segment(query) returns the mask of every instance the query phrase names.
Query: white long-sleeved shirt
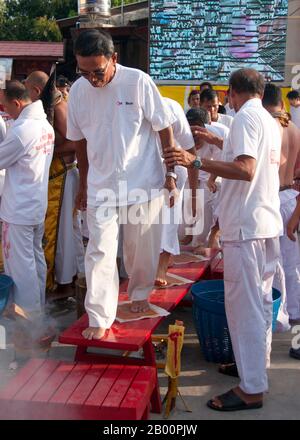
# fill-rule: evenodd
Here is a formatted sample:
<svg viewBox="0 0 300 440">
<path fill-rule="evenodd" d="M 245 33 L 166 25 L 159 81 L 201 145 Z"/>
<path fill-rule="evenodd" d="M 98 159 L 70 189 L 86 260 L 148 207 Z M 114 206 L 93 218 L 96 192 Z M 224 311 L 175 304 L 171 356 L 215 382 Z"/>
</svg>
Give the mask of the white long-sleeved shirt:
<svg viewBox="0 0 300 440">
<path fill-rule="evenodd" d="M 54 131 L 47 119 L 40 100 L 25 107 L 19 116 L 13 123 L 4 140 L 0 145 L 0 169 L 6 169 L 6 173 L 0 211 L 0 218 L 7 222 L 20 225 L 37 225 L 44 221 L 47 207 L 49 170 L 53 154 L 54 144 Z"/>
</svg>

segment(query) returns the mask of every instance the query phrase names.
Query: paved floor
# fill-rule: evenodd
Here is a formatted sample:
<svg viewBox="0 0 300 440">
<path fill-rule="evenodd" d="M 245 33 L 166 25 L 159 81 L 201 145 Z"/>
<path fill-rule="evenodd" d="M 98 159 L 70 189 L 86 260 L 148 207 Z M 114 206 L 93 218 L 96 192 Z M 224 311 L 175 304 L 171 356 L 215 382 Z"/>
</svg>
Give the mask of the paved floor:
<svg viewBox="0 0 300 440">
<path fill-rule="evenodd" d="M 274 420 L 295 419 L 300 419 L 300 361 L 291 359 L 288 355 L 292 337 L 292 333 L 274 334 L 273 342 L 272 363 L 269 373 L 270 385 L 270 392 L 266 395 L 264 407 L 259 410 L 245 411 L 234 413 L 220 413 L 213 411 L 206 407 L 206 401 L 213 396 L 221 393 L 238 384 L 238 379 L 227 377 L 218 373 L 216 364 L 206 362 L 202 354 L 192 320 L 191 309 L 179 307 L 165 321 L 162 326 L 157 329 L 157 333 L 166 333 L 169 324 L 174 322 L 176 318 L 185 322 L 186 330 L 185 344 L 182 353 L 182 373 L 180 379 L 180 391 L 186 403 L 193 412 L 185 412 L 183 404 L 178 397 L 177 407 L 170 416 L 168 420 L 177 420 L 234 419 L 238 420 L 251 419 L 270 419 Z M 7 348 L 0 351 L 0 388 L 19 370 L 12 370 L 8 368 L 16 355 L 11 341 L 11 336 L 14 323 L 1 317 L 0 322 L 7 330 Z M 58 333 L 73 322 L 76 318 L 76 305 L 74 299 L 72 298 L 52 305 L 51 318 L 57 329 Z M 64 360 L 73 360 L 75 347 L 62 345 L 54 341 L 48 357 Z M 159 376 L 162 397 L 166 394 L 167 380 L 164 372 L 160 369 Z M 23 354 L 17 352 L 16 357 L 19 369 L 28 358 Z M 150 414 L 152 420 L 162 419 L 163 415 Z M 39 352 L 38 356 L 47 356 Z"/>
</svg>

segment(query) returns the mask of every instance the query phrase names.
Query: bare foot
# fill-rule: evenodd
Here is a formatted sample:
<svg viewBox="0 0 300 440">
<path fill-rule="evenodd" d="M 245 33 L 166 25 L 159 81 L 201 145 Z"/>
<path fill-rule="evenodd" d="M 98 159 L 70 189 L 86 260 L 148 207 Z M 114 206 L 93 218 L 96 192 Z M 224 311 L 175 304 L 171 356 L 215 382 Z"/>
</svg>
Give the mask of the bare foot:
<svg viewBox="0 0 300 440">
<path fill-rule="evenodd" d="M 196 246 L 198 247 L 194 248 L 193 253 L 196 255 L 201 255 L 207 257 L 208 257 L 210 253 L 210 249 L 207 248 L 202 246 Z"/>
<path fill-rule="evenodd" d="M 185 236 L 180 240 L 180 244 L 185 245 L 186 245 L 190 244 L 193 238 L 193 236 L 191 235 L 187 235 Z"/>
<path fill-rule="evenodd" d="M 170 260 L 171 254 L 165 251 L 163 251 L 160 255 L 157 271 L 156 277 L 155 286 L 159 287 L 163 287 L 167 285 L 166 274 L 168 269 L 168 265 Z"/>
<path fill-rule="evenodd" d="M 106 330 L 105 328 L 95 327 L 88 327 L 82 332 L 82 336 L 85 338 L 90 340 L 95 339 L 101 339 L 105 334 Z"/>
<path fill-rule="evenodd" d="M 130 310 L 134 313 L 146 312 L 149 310 L 150 310 L 149 304 L 147 300 L 143 300 L 141 301 L 133 301 Z"/>
</svg>

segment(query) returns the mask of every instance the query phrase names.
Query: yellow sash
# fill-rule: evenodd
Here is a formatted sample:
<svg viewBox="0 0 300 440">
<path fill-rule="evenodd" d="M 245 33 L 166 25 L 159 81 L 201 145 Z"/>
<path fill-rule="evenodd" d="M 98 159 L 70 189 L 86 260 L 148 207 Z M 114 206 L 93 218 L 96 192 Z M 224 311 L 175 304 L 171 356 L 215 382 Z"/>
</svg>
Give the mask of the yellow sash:
<svg viewBox="0 0 300 440">
<path fill-rule="evenodd" d="M 48 205 L 45 222 L 44 245 L 44 249 L 47 266 L 47 281 L 46 288 L 47 292 L 51 292 L 55 287 L 54 277 L 55 263 L 55 259 L 60 216 L 64 190 L 67 168 L 62 158 L 54 157 L 51 164 L 50 169 L 48 192 Z"/>
</svg>

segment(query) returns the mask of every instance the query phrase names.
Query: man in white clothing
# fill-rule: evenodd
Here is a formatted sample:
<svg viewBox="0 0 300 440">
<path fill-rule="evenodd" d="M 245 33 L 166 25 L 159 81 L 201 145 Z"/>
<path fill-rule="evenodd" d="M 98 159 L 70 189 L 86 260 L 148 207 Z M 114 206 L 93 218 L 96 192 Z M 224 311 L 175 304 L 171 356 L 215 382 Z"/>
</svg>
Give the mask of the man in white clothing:
<svg viewBox="0 0 300 440">
<path fill-rule="evenodd" d="M 183 193 L 187 177 L 189 177 L 189 187 L 192 193 L 196 195 L 196 191 L 198 186 L 198 172 L 196 169 L 187 171 L 185 167 L 175 167 L 175 172 L 177 176 L 177 188 L 179 192 L 178 198 L 171 209 L 165 204 L 163 208 L 163 225 L 160 257 L 156 276 L 155 285 L 159 287 L 166 287 L 168 283 L 166 277 L 169 262 L 171 255 L 180 255 L 180 250 L 178 236 L 178 228 L 182 220 Z M 168 98 L 164 98 L 165 103 L 177 119 L 172 125 L 175 143 L 178 147 L 183 148 L 191 152 L 195 152 L 194 148 L 195 144 L 191 130 L 183 109 L 178 102 Z"/>
<path fill-rule="evenodd" d="M 62 99 L 61 92 L 56 90 L 56 101 L 54 105 L 54 116 L 53 125 L 55 132 L 55 144 L 53 161 L 50 168 L 50 178 L 48 196 L 49 203 L 47 213 L 45 227 L 45 251 L 46 261 L 48 265 L 47 288 L 49 295 L 56 286 L 55 295 L 64 295 L 69 293 L 73 280 L 77 273 L 84 272 L 84 251 L 80 226 L 80 218 L 74 206 L 79 184 L 79 174 L 76 163 L 74 144 L 66 139 L 67 123 L 67 103 Z M 26 78 L 25 85 L 33 102 L 40 99 L 49 81 L 49 77 L 44 71 L 34 71 Z M 55 182 L 62 180 L 61 185 Z"/>
<path fill-rule="evenodd" d="M 218 113 L 219 105 L 220 105 L 218 95 L 216 91 L 214 90 L 206 89 L 201 93 L 200 98 L 200 106 L 207 110 L 210 113 L 212 122 L 216 122 L 221 123 L 230 129 L 231 125 L 232 125 L 233 119 L 231 116 Z"/>
<path fill-rule="evenodd" d="M 300 131 L 296 125 L 290 120 L 289 115 L 285 112 L 280 88 L 274 84 L 267 84 L 264 92 L 263 103 L 264 106 L 276 120 L 280 129 L 282 137 L 281 160 L 279 172 L 280 182 L 280 208 L 284 226 L 284 234 L 280 239 L 280 244 L 282 261 L 281 262 L 284 270 L 285 280 L 282 290 L 286 290 L 286 298 L 282 298 L 279 320 L 283 330 L 289 330 L 288 316 L 285 309 L 286 307 L 291 323 L 300 321 L 300 252 L 298 240 L 298 235 L 295 236 L 295 241 L 291 241 L 288 237 L 286 227 L 296 207 L 299 192 L 293 189 L 293 182 L 295 166 L 300 150 Z"/>
<path fill-rule="evenodd" d="M 280 257 L 279 244 L 279 237 L 282 233 L 282 219 L 280 214 L 279 185 L 279 173 L 281 138 L 278 124 L 262 106 L 261 100 L 264 92 L 264 78 L 255 69 L 239 69 L 230 76 L 230 92 L 236 113 L 224 151 L 224 161 L 211 161 L 204 159 L 199 161 L 199 168 L 223 178 L 219 210 L 219 222 L 223 242 L 224 264 L 225 307 L 238 373 L 241 380 L 239 386 L 209 401 L 208 406 L 217 411 L 230 411 L 259 408 L 263 406 L 263 394 L 268 390 L 267 365 L 270 355 L 272 332 L 272 284 L 277 263 Z M 181 165 L 191 166 L 195 158 L 184 151 L 174 149 L 166 152 L 165 159 L 170 166 Z"/>
<path fill-rule="evenodd" d="M 6 81 L 6 90 L 1 90 L 0 95 L 1 103 L 14 120 L 4 140 L 0 145 L 0 169 L 6 169 L 6 173 L 0 211 L 0 216 L 3 221 L 2 244 L 5 272 L 14 280 L 13 293 L 13 301 L 27 312 L 33 315 L 42 313 L 45 299 L 46 266 L 42 244 L 45 214 L 47 207 L 47 197 L 49 169 L 53 153 L 54 141 L 54 132 L 46 117 L 41 100 L 33 104 L 24 85 L 17 81 Z"/>
<path fill-rule="evenodd" d="M 6 125 L 1 115 L 0 118 L 0 143 L 4 140 L 6 133 Z M 0 199 L 1 201 L 1 196 L 3 192 L 4 181 L 5 177 L 5 169 L 1 170 L 0 171 Z"/>
<path fill-rule="evenodd" d="M 129 296 L 132 301 L 131 310 L 133 314 L 149 310 L 148 297 L 153 288 L 159 257 L 161 242 L 161 225 L 159 221 L 163 200 L 158 191 L 164 186 L 171 193 L 170 204 L 174 203 L 177 176 L 171 166 L 165 175 L 155 131 L 159 133 L 163 151 L 174 144 L 173 134 L 171 126 L 175 119 L 174 115 L 167 108 L 157 88 L 149 76 L 141 71 L 124 67 L 117 63 L 117 55 L 110 35 L 94 29 L 82 31 L 75 42 L 75 53 L 81 78 L 72 85 L 68 102 L 68 124 L 67 137 L 78 145 L 76 149 L 80 176 L 80 188 L 77 201 L 78 208 L 87 209 L 87 217 L 89 232 L 89 241 L 86 252 L 85 262 L 87 286 L 85 305 L 89 318 L 89 327 L 83 331 L 83 337 L 90 339 L 101 339 L 115 320 L 118 300 L 119 281 L 116 262 L 118 243 L 119 223 L 123 223 L 124 241 L 124 257 L 125 267 L 130 279 L 128 289 Z"/>
<path fill-rule="evenodd" d="M 223 145 L 226 141 L 229 134 L 229 129 L 223 124 L 216 122 L 211 122 L 210 117 L 206 120 L 201 119 L 202 115 L 200 110 L 195 109 L 188 112 L 187 117 L 192 128 L 196 142 L 197 155 L 208 160 L 221 160 Z M 203 253 L 203 246 L 206 247 L 208 242 L 208 235 L 216 219 L 215 214 L 219 197 L 221 179 L 219 179 L 216 185 L 217 189 L 214 193 L 208 189 L 207 184 L 210 174 L 200 169 L 199 174 L 199 189 L 203 190 L 204 194 L 204 202 L 201 219 L 199 221 L 203 224 L 202 233 L 193 237 L 192 245 L 195 246 L 194 253 Z M 207 111 L 201 108 L 202 112 Z"/>
</svg>

